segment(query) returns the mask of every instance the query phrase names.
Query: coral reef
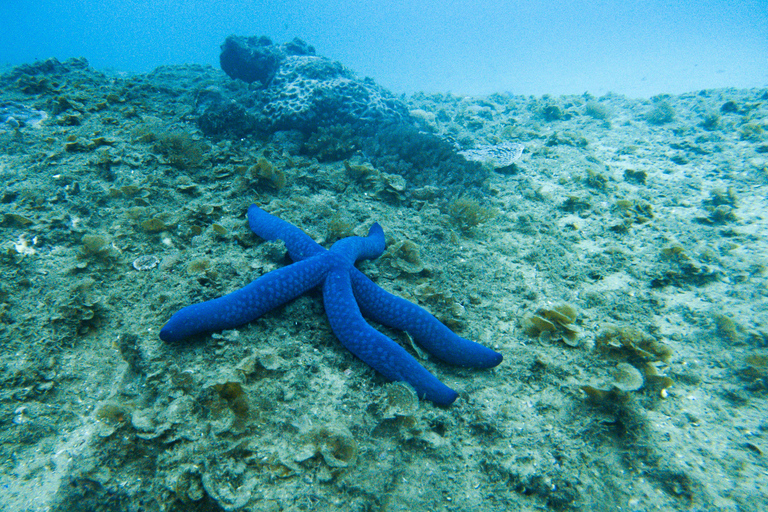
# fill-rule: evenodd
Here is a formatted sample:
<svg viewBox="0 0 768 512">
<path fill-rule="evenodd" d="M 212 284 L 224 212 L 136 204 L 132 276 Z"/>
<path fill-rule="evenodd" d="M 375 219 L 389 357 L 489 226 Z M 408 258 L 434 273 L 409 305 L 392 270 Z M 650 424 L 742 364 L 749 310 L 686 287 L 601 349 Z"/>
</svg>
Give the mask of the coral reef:
<svg viewBox="0 0 768 512">
<path fill-rule="evenodd" d="M 220 59 L 222 68 L 234 81 L 223 87 L 206 88 L 197 93 L 195 113 L 199 127 L 206 135 L 219 138 L 240 138 L 250 135 L 263 136 L 289 130 L 299 131 L 304 137 L 301 152 L 322 162 L 346 160 L 358 154 L 369 160 L 383 172 L 400 175 L 417 185 L 433 184 L 457 187 L 481 187 L 488 174 L 477 162 L 469 162 L 456 153 L 454 146 L 437 135 L 420 130 L 418 120 L 412 117 L 406 103 L 368 78 L 361 79 L 340 63 L 315 54 L 314 48 L 297 39 L 282 45 L 273 44 L 269 38 L 229 36 L 223 45 Z M 515 147 L 510 149 L 513 154 L 519 150 Z"/>
<path fill-rule="evenodd" d="M 267 37 L 247 37 L 229 36 L 222 46 L 220 61 L 222 68 L 231 78 L 261 85 L 253 90 L 254 101 L 258 103 L 260 118 L 273 130 L 297 129 L 309 133 L 321 126 L 350 123 L 359 126 L 396 121 L 406 118 L 408 114 L 405 105 L 370 79 L 360 79 L 340 63 L 315 54 L 314 48 L 298 39 L 283 45 L 276 45 Z M 210 116 L 212 107 L 208 107 L 203 114 Z"/>
</svg>

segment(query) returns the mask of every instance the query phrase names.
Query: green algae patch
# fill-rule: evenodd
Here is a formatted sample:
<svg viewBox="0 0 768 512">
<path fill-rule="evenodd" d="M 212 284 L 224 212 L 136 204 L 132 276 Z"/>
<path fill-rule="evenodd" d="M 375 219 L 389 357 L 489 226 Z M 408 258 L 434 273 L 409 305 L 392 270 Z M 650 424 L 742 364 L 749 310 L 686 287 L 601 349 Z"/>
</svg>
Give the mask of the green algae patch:
<svg viewBox="0 0 768 512">
<path fill-rule="evenodd" d="M 646 121 L 650 124 L 658 126 L 664 125 L 670 123 L 675 120 L 675 108 L 667 101 L 656 97 L 652 108 L 647 111 L 644 117 Z"/>
<path fill-rule="evenodd" d="M 456 226 L 463 230 L 468 230 L 488 221 L 497 215 L 497 211 L 493 208 L 484 206 L 477 199 L 464 195 L 448 202 L 445 207 L 445 212 L 450 218 Z"/>
<path fill-rule="evenodd" d="M 160 162 L 182 170 L 191 170 L 205 165 L 205 154 L 209 148 L 204 142 L 193 137 L 190 133 L 182 131 L 167 132 L 165 131 L 155 132 L 156 126 L 150 126 L 139 137 L 141 141 L 153 143 L 153 150 L 162 157 Z"/>
</svg>

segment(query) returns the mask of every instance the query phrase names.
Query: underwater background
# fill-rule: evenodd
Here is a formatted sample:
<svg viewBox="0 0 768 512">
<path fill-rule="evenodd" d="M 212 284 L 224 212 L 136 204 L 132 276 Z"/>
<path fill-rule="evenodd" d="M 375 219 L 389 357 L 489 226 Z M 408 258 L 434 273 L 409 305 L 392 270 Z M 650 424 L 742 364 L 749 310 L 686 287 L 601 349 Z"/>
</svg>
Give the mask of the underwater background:
<svg viewBox="0 0 768 512">
<path fill-rule="evenodd" d="M 298 37 L 310 42 L 325 56 L 344 63 L 362 76 L 369 76 L 395 93 L 427 92 L 545 94 L 615 93 L 646 98 L 659 93 L 681 93 L 705 88 L 762 86 L 768 79 L 768 4 L 765 0 L 681 2 L 660 0 L 638 1 L 499 1 L 425 1 L 391 0 L 381 3 L 350 1 L 137 0 L 132 2 L 75 0 L 21 0 L 0 5 L 3 23 L 0 39 L 0 64 L 16 65 L 50 57 L 62 59 L 85 56 L 95 68 L 144 73 L 164 64 L 218 64 L 218 45 L 230 34 L 265 35 L 282 42 Z"/>
<path fill-rule="evenodd" d="M 20 2 L 0 4 L 0 512 L 94 511 L 591 511 L 764 511 L 768 498 L 768 2 L 300 2 Z M 376 241 L 348 276 L 373 286 L 326 307 L 324 287 L 291 290 L 293 299 L 247 323 L 186 337 L 183 324 L 190 306 L 230 294 L 267 275 L 267 293 L 302 280 L 292 261 L 320 253 L 342 239 L 370 234 Z M 425 335 L 413 311 L 397 321 L 397 301 L 379 289 L 424 309 L 471 345 L 449 334 Z M 357 359 L 349 332 L 359 304 L 371 325 Z M 252 204 L 304 232 L 248 224 Z M 404 350 L 375 371 L 377 350 L 387 337 Z"/>
</svg>

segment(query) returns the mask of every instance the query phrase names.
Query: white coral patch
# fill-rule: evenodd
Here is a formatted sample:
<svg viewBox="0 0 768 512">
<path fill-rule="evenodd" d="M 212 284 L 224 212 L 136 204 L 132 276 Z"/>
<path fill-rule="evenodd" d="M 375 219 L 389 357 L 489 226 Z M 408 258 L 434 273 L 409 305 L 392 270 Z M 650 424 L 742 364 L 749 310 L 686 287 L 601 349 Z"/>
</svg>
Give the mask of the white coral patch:
<svg viewBox="0 0 768 512">
<path fill-rule="evenodd" d="M 491 165 L 497 168 L 507 167 L 520 158 L 524 149 L 524 145 L 519 143 L 514 143 L 506 142 L 498 145 L 483 145 L 472 149 L 459 152 L 465 159 Z"/>
</svg>

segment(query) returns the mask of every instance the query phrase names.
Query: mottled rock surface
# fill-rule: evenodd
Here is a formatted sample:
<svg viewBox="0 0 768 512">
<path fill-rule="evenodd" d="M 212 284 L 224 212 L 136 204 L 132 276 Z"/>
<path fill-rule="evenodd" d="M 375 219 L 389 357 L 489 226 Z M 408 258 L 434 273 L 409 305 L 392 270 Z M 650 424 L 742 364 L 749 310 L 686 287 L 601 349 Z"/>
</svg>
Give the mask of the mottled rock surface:
<svg viewBox="0 0 768 512">
<path fill-rule="evenodd" d="M 445 187 L 481 187 L 489 174 L 479 163 L 469 161 L 457 153 L 454 146 L 435 134 L 422 129 L 418 119 L 411 116 L 406 102 L 377 84 L 371 78 L 361 78 L 340 63 L 316 54 L 313 47 L 298 39 L 282 45 L 273 44 L 269 38 L 229 36 L 223 44 L 220 58 L 221 68 L 234 80 L 221 87 L 209 87 L 198 91 L 195 110 L 200 128 L 208 137 L 236 139 L 253 135 L 267 137 L 282 131 L 297 131 L 303 139 L 303 153 L 323 161 L 336 161 L 358 157 L 373 164 L 385 172 L 401 175 L 414 185 L 439 185 Z"/>
<path fill-rule="evenodd" d="M 222 46 L 220 61 L 222 69 L 233 79 L 239 79 L 252 85 L 253 94 L 267 120 L 268 130 L 297 129 L 308 133 L 320 126 L 348 123 L 367 128 L 379 123 L 398 122 L 408 117 L 406 105 L 370 79 L 361 79 L 339 62 L 315 54 L 315 49 L 297 38 L 285 45 L 274 45 L 268 37 L 249 37 L 229 36 Z"/>
</svg>

